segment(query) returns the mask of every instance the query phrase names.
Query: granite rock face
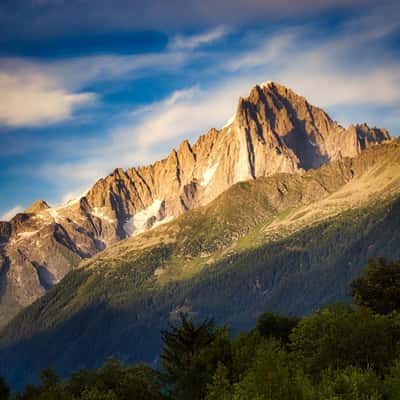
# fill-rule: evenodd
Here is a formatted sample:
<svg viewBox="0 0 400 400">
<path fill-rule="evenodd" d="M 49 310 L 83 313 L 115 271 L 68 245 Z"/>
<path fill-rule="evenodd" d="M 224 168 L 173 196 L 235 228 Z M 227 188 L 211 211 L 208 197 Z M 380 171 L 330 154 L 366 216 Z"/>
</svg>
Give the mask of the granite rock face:
<svg viewBox="0 0 400 400">
<path fill-rule="evenodd" d="M 371 128 L 365 124 L 353 125 L 346 129 L 335 122 L 320 108 L 310 105 L 306 99 L 277 83 L 269 82 L 254 87 L 247 98 L 240 98 L 234 117 L 221 130 L 213 129 L 201 136 L 193 146 L 186 140 L 166 158 L 151 165 L 123 170 L 119 168 L 106 177 L 98 180 L 84 196 L 58 207 L 50 207 L 44 200 L 38 200 L 26 210 L 8 222 L 0 222 L 0 326 L 5 324 L 18 310 L 30 304 L 61 279 L 83 258 L 87 258 L 117 241 L 135 235 L 169 221 L 188 210 L 207 204 L 235 183 L 282 172 L 297 174 L 345 157 L 356 157 L 366 148 L 392 139 L 385 129 Z"/>
</svg>

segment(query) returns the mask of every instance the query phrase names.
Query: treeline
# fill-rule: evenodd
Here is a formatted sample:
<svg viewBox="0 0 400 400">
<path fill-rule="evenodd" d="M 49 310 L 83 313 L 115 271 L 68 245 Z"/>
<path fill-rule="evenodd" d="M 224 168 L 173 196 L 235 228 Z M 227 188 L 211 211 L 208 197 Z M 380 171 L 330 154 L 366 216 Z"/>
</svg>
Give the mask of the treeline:
<svg viewBox="0 0 400 400">
<path fill-rule="evenodd" d="M 11 395 L 5 381 L 0 381 L 0 399 L 39 400 L 62 399 L 87 400 L 202 400 L 337 400 L 341 399 L 362 400 L 400 400 L 400 262 L 388 262 L 381 258 L 370 262 L 363 277 L 352 282 L 350 290 L 355 304 L 334 304 L 302 319 L 291 318 L 268 313 L 262 314 L 253 330 L 231 338 L 228 328 L 216 326 L 211 320 L 196 322 L 186 315 L 181 315 L 180 323 L 162 332 L 163 344 L 160 359 L 160 370 L 155 370 L 145 365 L 133 365 L 125 366 L 115 359 L 110 359 L 101 368 L 94 370 L 81 370 L 71 374 L 66 380 L 61 380 L 52 368 L 42 371 L 39 384 L 26 386 L 19 394 Z"/>
</svg>

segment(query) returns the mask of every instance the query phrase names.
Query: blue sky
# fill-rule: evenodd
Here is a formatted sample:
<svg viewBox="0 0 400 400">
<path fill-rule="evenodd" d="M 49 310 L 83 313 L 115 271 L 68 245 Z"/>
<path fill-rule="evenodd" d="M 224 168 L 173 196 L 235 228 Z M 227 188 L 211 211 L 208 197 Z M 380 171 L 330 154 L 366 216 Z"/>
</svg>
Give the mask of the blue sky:
<svg viewBox="0 0 400 400">
<path fill-rule="evenodd" d="M 218 0 L 211 1 L 155 0 L 151 2 L 120 0 L 3 0 L 0 4 L 0 186 L 0 219 L 7 219 L 40 197 L 55 205 L 82 193 L 98 179 L 116 168 L 143 165 L 165 156 L 186 137 L 192 141 L 212 127 L 221 127 L 234 112 L 239 96 L 246 96 L 254 84 L 269 80 L 281 82 L 327 110 L 331 116 L 345 126 L 353 122 L 362 122 L 385 127 L 396 137 L 400 132 L 400 8 L 398 1 L 382 1 L 376 7 L 376 1 L 360 0 Z"/>
</svg>

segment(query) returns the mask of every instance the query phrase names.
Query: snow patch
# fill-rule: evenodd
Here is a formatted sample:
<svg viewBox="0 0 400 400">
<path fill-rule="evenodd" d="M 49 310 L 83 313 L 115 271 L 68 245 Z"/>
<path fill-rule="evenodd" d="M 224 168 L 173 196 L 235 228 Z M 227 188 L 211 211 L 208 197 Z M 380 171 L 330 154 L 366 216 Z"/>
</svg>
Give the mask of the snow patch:
<svg viewBox="0 0 400 400">
<path fill-rule="evenodd" d="M 129 219 L 124 223 L 123 228 L 127 235 L 133 236 L 142 232 L 146 229 L 146 224 L 150 218 L 157 218 L 157 214 L 158 214 L 161 208 L 162 204 L 161 200 L 156 199 L 150 206 L 143 210 L 137 213 Z"/>
<path fill-rule="evenodd" d="M 209 184 L 217 169 L 219 164 L 219 161 L 212 166 L 207 169 L 203 174 L 203 177 L 201 183 L 200 181 L 201 186 L 206 186 Z"/>
<path fill-rule="evenodd" d="M 104 213 L 104 208 L 93 207 L 91 214 L 96 217 L 100 219 L 110 223 L 114 223 L 115 221 L 116 220 L 109 217 L 109 216 Z"/>
<path fill-rule="evenodd" d="M 309 138 L 309 143 L 314 147 L 316 147 L 317 146 L 315 142 L 310 139 Z"/>
<path fill-rule="evenodd" d="M 234 113 L 228 120 L 225 124 L 221 129 L 223 129 L 227 127 L 233 123 L 235 119 L 236 113 Z"/>
</svg>

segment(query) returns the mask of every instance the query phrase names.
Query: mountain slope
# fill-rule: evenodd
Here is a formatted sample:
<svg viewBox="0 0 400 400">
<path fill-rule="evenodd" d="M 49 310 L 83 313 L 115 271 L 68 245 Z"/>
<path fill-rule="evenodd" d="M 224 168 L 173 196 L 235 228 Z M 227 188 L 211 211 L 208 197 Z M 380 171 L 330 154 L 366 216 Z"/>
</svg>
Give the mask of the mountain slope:
<svg viewBox="0 0 400 400">
<path fill-rule="evenodd" d="M 359 274 L 369 256 L 400 257 L 400 142 L 393 142 L 371 147 L 357 157 L 343 159 L 304 174 L 280 174 L 236 184 L 206 206 L 189 212 L 169 223 L 115 244 L 80 265 L 40 299 L 17 316 L 2 333 L 0 341 L 0 371 L 11 383 L 20 384 L 32 378 L 39 369 L 52 364 L 63 373 L 84 366 L 98 366 L 107 356 L 114 355 L 124 360 L 154 360 L 158 351 L 160 329 L 176 317 L 179 311 L 187 311 L 198 317 L 213 316 L 232 325 L 235 330 L 251 326 L 259 313 L 266 310 L 303 315 L 328 302 L 346 298 L 346 290 L 351 279 Z"/>
<path fill-rule="evenodd" d="M 370 146 L 391 139 L 387 131 L 362 125 L 352 126 L 346 129 L 334 122 L 323 110 L 311 105 L 302 97 L 276 83 L 269 82 L 253 88 L 246 99 L 240 98 L 234 119 L 221 130 L 212 129 L 192 146 L 186 140 L 165 159 L 145 167 L 131 168 L 125 171 L 118 169 L 108 176 L 100 180 L 82 197 L 58 207 L 50 207 L 42 200 L 37 201 L 23 213 L 19 214 L 9 222 L 0 222 L 0 327 L 4 324 L 20 309 L 30 304 L 63 278 L 80 260 L 90 257 L 113 243 L 163 223 L 168 222 L 187 211 L 207 204 L 237 182 L 268 176 L 278 173 L 292 173 L 301 174 L 305 171 L 344 157 L 354 157 Z"/>
</svg>

